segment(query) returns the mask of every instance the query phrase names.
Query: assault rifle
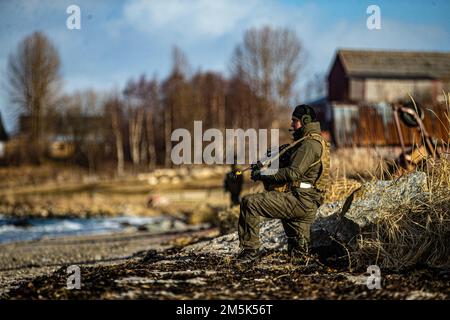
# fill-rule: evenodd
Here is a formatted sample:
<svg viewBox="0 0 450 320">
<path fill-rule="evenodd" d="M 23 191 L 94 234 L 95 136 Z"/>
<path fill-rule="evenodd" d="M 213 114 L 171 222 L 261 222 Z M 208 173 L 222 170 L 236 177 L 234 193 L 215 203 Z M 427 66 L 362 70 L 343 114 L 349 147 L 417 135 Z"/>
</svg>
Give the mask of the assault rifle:
<svg viewBox="0 0 450 320">
<path fill-rule="evenodd" d="M 238 176 L 249 170 L 253 171 L 260 170 L 265 167 L 270 167 L 273 161 L 277 160 L 278 159 L 283 156 L 286 152 L 292 148 L 304 139 L 300 139 L 295 141 L 290 144 L 285 144 L 280 146 L 279 149 L 278 153 L 272 157 L 272 151 L 270 148 L 267 152 L 267 158 L 262 161 L 259 160 L 255 163 L 247 167 L 242 170 L 236 170 L 234 173 L 235 176 Z"/>
</svg>

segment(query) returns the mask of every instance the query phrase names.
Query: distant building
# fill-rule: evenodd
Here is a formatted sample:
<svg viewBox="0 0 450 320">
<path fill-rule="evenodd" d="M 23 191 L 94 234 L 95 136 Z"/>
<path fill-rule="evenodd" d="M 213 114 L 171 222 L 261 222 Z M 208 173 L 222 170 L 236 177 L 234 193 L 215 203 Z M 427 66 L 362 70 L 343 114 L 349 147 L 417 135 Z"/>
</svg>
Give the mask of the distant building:
<svg viewBox="0 0 450 320">
<path fill-rule="evenodd" d="M 450 52 L 373 51 L 369 50 L 345 50 L 337 51 L 328 75 L 328 96 L 309 103 L 315 107 L 322 125 L 329 134 L 334 145 L 339 146 L 372 145 L 398 145 L 397 135 L 392 120 L 391 103 L 410 100 L 409 93 L 419 102 L 427 103 L 427 107 L 442 102 L 444 92 L 450 92 Z M 432 114 L 428 116 L 425 123 L 431 133 L 438 138 L 445 138 L 445 131 Z M 437 110 L 437 114 L 445 120 L 444 111 Z M 407 140 L 412 142 L 415 138 L 410 136 Z"/>
<path fill-rule="evenodd" d="M 9 138 L 7 133 L 4 127 L 1 112 L 0 115 L 0 158 L 3 158 L 5 155 L 5 146 L 6 142 L 8 139 Z"/>
<path fill-rule="evenodd" d="M 80 143 L 103 146 L 105 148 L 109 147 L 105 143 L 106 137 L 99 133 L 100 129 L 104 124 L 104 118 L 100 116 L 83 116 L 71 122 L 64 118 L 59 116 L 47 117 L 45 122 L 51 125 L 47 125 L 48 133 L 46 137 L 47 151 L 50 158 L 59 159 L 67 159 L 71 157 L 75 154 L 76 148 Z M 22 133 L 30 132 L 32 125 L 32 118 L 27 115 L 21 115 L 19 118 L 19 133 L 24 134 Z"/>
<path fill-rule="evenodd" d="M 328 76 L 328 83 L 329 87 L 328 100 L 335 102 L 352 102 L 356 103 L 363 102 L 369 103 L 392 102 L 408 98 L 408 94 L 435 102 L 442 94 L 443 90 L 450 91 L 450 53 L 430 52 L 386 51 L 342 50 L 338 50 Z"/>
<path fill-rule="evenodd" d="M 50 157 L 56 159 L 65 159 L 69 158 L 74 155 L 75 151 L 75 144 L 72 136 L 53 135 L 49 144 L 48 152 Z"/>
</svg>

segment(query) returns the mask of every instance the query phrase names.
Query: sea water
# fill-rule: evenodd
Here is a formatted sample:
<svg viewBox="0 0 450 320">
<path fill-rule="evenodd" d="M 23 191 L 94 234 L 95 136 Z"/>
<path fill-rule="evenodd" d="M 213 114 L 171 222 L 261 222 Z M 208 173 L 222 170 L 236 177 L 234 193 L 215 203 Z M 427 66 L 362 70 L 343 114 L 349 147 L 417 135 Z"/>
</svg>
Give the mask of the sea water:
<svg viewBox="0 0 450 320">
<path fill-rule="evenodd" d="M 156 230 L 161 223 L 169 218 L 163 217 L 129 217 L 125 216 L 117 217 L 91 218 L 29 218 L 25 219 L 19 218 L 13 218 L 0 215 L 0 243 L 4 243 L 20 241 L 37 240 L 44 238 L 52 238 L 68 236 L 89 235 L 121 232 L 128 228 L 133 227 L 138 228 L 142 226 L 150 226 L 154 225 Z"/>
</svg>

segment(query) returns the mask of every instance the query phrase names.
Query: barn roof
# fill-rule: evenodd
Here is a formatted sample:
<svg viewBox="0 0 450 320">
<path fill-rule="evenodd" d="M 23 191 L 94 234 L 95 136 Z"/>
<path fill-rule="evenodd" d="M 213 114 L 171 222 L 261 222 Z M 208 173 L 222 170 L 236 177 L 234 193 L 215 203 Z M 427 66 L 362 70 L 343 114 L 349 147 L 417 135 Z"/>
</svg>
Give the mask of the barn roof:
<svg viewBox="0 0 450 320">
<path fill-rule="evenodd" d="M 352 76 L 371 77 L 416 78 L 450 79 L 450 52 L 424 52 L 402 51 L 383 51 L 361 50 L 342 49 L 337 51 L 337 56 L 341 61 L 348 75 Z"/>
</svg>

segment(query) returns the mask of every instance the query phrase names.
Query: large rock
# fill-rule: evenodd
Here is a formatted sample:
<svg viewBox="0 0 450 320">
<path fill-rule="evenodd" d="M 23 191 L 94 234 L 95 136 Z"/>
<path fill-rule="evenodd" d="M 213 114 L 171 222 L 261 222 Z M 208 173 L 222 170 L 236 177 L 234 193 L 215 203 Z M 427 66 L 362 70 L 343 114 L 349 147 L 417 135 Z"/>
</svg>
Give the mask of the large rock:
<svg viewBox="0 0 450 320">
<path fill-rule="evenodd" d="M 348 212 L 344 215 L 356 223 L 362 228 L 366 228 L 374 223 L 378 215 L 395 210 L 401 206 L 409 203 L 414 199 L 428 191 L 427 182 L 427 175 L 423 172 L 415 172 L 394 180 L 383 180 L 366 183 L 358 190 L 354 194 L 354 198 Z"/>
<path fill-rule="evenodd" d="M 370 236 L 376 226 L 377 218 L 386 213 L 393 212 L 402 206 L 410 202 L 427 191 L 427 181 L 426 174 L 422 172 L 415 172 L 395 180 L 382 180 L 365 183 L 348 197 L 344 203 L 337 203 L 338 208 L 335 212 L 319 210 L 317 217 L 311 228 L 311 246 L 313 251 L 318 253 L 324 257 L 332 255 L 340 256 L 345 255 L 350 251 L 354 251 L 358 249 L 357 236 L 363 233 Z"/>
<path fill-rule="evenodd" d="M 182 250 L 189 252 L 198 253 L 206 253 L 218 255 L 225 255 L 236 254 L 239 249 L 239 241 L 237 231 L 229 234 L 212 239 L 214 240 L 200 242 L 186 247 Z M 261 238 L 261 248 L 268 250 L 281 250 L 287 242 L 280 220 L 266 220 L 262 225 L 260 230 Z"/>
<path fill-rule="evenodd" d="M 366 182 L 345 201 L 325 204 L 320 207 L 317 213 L 317 217 L 311 227 L 311 249 L 322 256 L 345 255 L 347 251 L 357 250 L 356 237 L 363 232 L 371 232 L 379 215 L 387 212 L 391 212 L 427 191 L 427 180 L 424 172 L 416 172 L 395 180 Z M 236 253 L 239 245 L 237 231 L 208 241 L 202 242 L 187 247 L 183 250 L 189 251 L 209 253 L 223 255 Z M 286 239 L 280 220 L 265 220 L 262 224 L 260 232 L 262 249 L 271 250 L 281 250 L 286 245 Z"/>
</svg>

